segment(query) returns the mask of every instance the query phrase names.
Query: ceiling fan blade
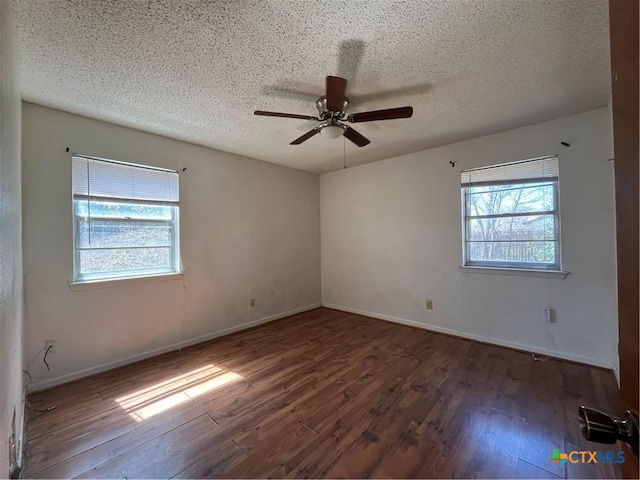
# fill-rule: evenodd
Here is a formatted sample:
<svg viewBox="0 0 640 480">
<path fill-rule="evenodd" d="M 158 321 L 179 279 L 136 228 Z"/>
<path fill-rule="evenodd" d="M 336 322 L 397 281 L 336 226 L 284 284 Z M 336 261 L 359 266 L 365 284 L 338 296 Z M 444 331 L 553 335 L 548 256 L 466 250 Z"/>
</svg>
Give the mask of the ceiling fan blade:
<svg viewBox="0 0 640 480">
<path fill-rule="evenodd" d="M 413 115 L 413 109 L 410 105 L 406 107 L 403 107 L 379 110 L 352 114 L 347 117 L 347 121 L 352 123 L 367 122 L 372 121 L 393 119 L 408 118 Z"/>
<path fill-rule="evenodd" d="M 345 137 L 354 143 L 359 147 L 367 146 L 370 142 L 368 139 L 359 133 L 354 129 L 348 126 L 347 125 L 344 134 Z"/>
<path fill-rule="evenodd" d="M 320 128 L 314 128 L 300 137 L 290 143 L 290 145 L 298 145 L 302 143 L 310 138 L 320 132 Z"/>
<path fill-rule="evenodd" d="M 326 87 L 327 109 L 336 112 L 341 111 L 343 107 L 347 82 L 344 78 L 332 76 L 327 76 L 326 81 Z"/>
<path fill-rule="evenodd" d="M 290 118 L 308 120 L 319 120 L 319 118 L 312 116 L 295 114 L 275 112 L 257 110 L 254 111 L 254 115 L 275 117 Z"/>
</svg>

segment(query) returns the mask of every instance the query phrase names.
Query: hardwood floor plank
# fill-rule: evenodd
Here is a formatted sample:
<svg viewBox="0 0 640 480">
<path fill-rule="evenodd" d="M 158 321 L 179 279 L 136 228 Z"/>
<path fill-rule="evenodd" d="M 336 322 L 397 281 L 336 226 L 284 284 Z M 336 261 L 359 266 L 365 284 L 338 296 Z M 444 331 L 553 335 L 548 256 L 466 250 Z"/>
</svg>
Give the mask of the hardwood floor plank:
<svg viewBox="0 0 640 480">
<path fill-rule="evenodd" d="M 200 460 L 171 478 L 184 479 L 221 478 L 227 477 L 227 472 L 244 459 L 246 458 L 246 454 L 237 445 L 232 442 L 228 442 L 213 451 Z"/>
<path fill-rule="evenodd" d="M 482 434 L 477 445 L 476 450 L 468 466 L 464 478 L 514 478 L 523 441 L 523 431 L 525 422 L 523 418 L 510 415 L 495 409 L 492 409 Z"/>
<path fill-rule="evenodd" d="M 387 450 L 382 456 L 380 462 L 372 471 L 369 476 L 371 478 L 417 478 L 417 473 L 429 453 L 435 448 L 436 442 L 430 439 L 426 439 L 423 433 L 419 432 L 419 424 L 412 421 L 398 436 L 391 444 Z"/>
<path fill-rule="evenodd" d="M 472 415 L 466 414 L 448 424 L 445 431 L 439 433 L 440 440 L 431 440 L 436 442 L 435 447 L 429 452 L 416 472 L 416 478 L 465 478 L 467 468 L 474 454 L 476 446 L 485 427 L 488 414 L 480 410 L 475 410 Z M 432 434 L 420 433 L 428 438 L 434 438 Z M 425 428 L 421 426 L 417 432 L 424 432 Z"/>
<path fill-rule="evenodd" d="M 566 464 L 566 478 L 573 478 L 588 479 L 603 478 L 612 479 L 621 478 L 620 465 L 605 463 L 601 462 L 597 463 L 582 462 L 574 463 L 569 460 Z M 573 443 L 569 441 L 565 441 L 564 446 L 564 452 L 568 453 L 572 451 L 617 451 L 621 448 L 615 444 L 613 445 L 592 443 L 586 447 Z"/>
<path fill-rule="evenodd" d="M 468 390 L 460 390 L 456 378 L 452 376 L 446 381 L 433 399 L 427 404 L 429 413 L 417 430 L 418 435 L 435 443 L 434 448 L 426 455 L 416 473 L 416 478 L 456 478 L 463 477 L 484 431 L 489 415 L 489 408 L 476 401 L 465 402 L 469 395 Z M 469 382 L 469 378 L 464 378 L 460 381 L 464 384 Z"/>
<path fill-rule="evenodd" d="M 514 352 L 506 375 L 507 379 L 502 388 L 497 394 L 494 406 L 500 410 L 519 416 L 526 416 L 529 406 L 530 387 L 529 382 L 533 375 L 533 371 L 536 363 L 531 355 L 520 352 Z"/>
<path fill-rule="evenodd" d="M 89 418 L 30 441 L 30 449 L 32 453 L 27 462 L 27 471 L 29 475 L 51 466 L 66 458 L 79 454 L 109 441 L 134 429 L 139 425 L 119 408 L 114 408 Z"/>
<path fill-rule="evenodd" d="M 381 393 L 375 382 L 371 382 L 360 393 L 338 410 L 333 410 L 331 416 L 325 416 L 314 430 L 319 432 L 318 437 L 310 442 L 301 450 L 273 471 L 269 476 L 275 478 L 285 477 L 290 478 L 314 478 L 323 477 L 325 473 L 340 456 L 359 436 L 375 414 L 373 406 L 380 399 Z"/>
<path fill-rule="evenodd" d="M 525 434 L 522 447 L 519 458 L 522 460 L 539 468 L 547 471 L 556 476 L 563 478 L 565 477 L 565 467 L 550 461 L 554 449 L 562 450 L 564 444 L 564 440 L 558 430 L 545 420 L 531 419 L 527 419 L 525 426 Z"/>
<path fill-rule="evenodd" d="M 209 416 L 202 415 L 194 419 L 112 460 L 77 477 L 78 478 L 169 478 L 179 473 L 204 458 L 208 449 L 215 447 L 210 434 L 217 426 Z"/>
<path fill-rule="evenodd" d="M 601 409 L 600 405 L 614 405 L 618 403 L 617 391 L 614 392 L 610 387 L 611 383 L 611 378 L 613 375 L 613 371 L 602 369 L 590 369 L 590 372 L 594 387 L 594 393 L 596 397 L 589 399 L 589 406 Z M 624 410 L 621 404 L 616 411 L 620 411 Z"/>
<path fill-rule="evenodd" d="M 104 402 L 99 393 L 92 393 L 91 395 L 75 396 L 71 394 L 72 396 L 51 403 L 44 401 L 39 402 L 39 406 L 33 408 L 43 409 L 55 407 L 53 410 L 40 412 L 30 409 L 27 418 L 27 437 L 32 440 L 40 436 L 98 414 L 108 409 L 118 407 L 112 402 Z"/>
<path fill-rule="evenodd" d="M 420 422 L 424 416 L 423 406 L 428 398 L 422 394 L 410 389 L 403 388 L 403 382 L 398 382 L 394 391 L 388 391 L 388 395 L 377 404 L 372 411 L 372 417 L 368 424 L 361 423 L 365 428 L 359 436 L 342 454 L 329 470 L 323 473 L 324 476 L 335 478 L 368 478 L 394 442 L 410 424 Z M 405 439 L 409 437 L 401 437 Z"/>
<path fill-rule="evenodd" d="M 562 478 L 556 476 L 545 470 L 539 468 L 522 460 L 519 460 L 517 466 L 516 473 L 514 479 L 557 479 Z"/>
<path fill-rule="evenodd" d="M 284 427 L 266 433 L 265 440 L 256 446 L 249 452 L 247 457 L 229 470 L 224 474 L 229 478 L 266 478 L 268 473 L 276 468 L 288 459 L 293 456 L 308 443 L 319 435 L 302 425 L 292 426 L 287 425 Z"/>
<path fill-rule="evenodd" d="M 557 476 L 565 477 L 565 467 L 549 461 L 554 449 L 563 449 L 565 435 L 574 436 L 573 426 L 565 423 L 567 419 L 564 414 L 563 397 L 563 381 L 561 371 L 563 363 L 555 360 L 533 362 L 530 380 L 524 385 L 529 385 L 522 399 L 522 403 L 525 410 L 526 419 L 524 444 L 520 455 L 521 459 L 540 468 L 548 471 Z M 579 406 L 575 405 L 576 412 Z M 537 384 L 537 388 L 531 387 Z"/>
</svg>

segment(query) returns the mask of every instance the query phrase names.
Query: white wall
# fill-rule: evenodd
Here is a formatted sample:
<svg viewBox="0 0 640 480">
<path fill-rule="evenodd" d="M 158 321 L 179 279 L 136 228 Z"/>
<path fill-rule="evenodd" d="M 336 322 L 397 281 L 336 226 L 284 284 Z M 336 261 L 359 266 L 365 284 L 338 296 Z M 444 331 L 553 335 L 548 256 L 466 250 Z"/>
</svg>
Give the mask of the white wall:
<svg viewBox="0 0 640 480">
<path fill-rule="evenodd" d="M 39 388 L 155 353 L 186 342 L 192 342 L 319 305 L 320 283 L 319 178 L 315 175 L 201 147 L 27 103 L 23 104 L 23 191 L 25 278 L 29 367 Z M 72 152 L 180 170 L 180 194 L 181 250 L 184 269 L 183 279 L 71 292 L 72 260 L 71 157 L 66 148 Z M 48 355 L 51 371 L 46 370 L 42 361 L 45 339 L 56 338 L 56 353 Z M 250 297 L 256 298 L 256 308 L 249 309 Z"/>
<path fill-rule="evenodd" d="M 557 356 L 611 368 L 617 365 L 617 332 L 615 282 L 613 163 L 605 161 L 612 157 L 612 130 L 610 113 L 604 108 L 589 112 L 388 160 L 322 175 L 320 183 L 321 201 L 322 297 L 325 305 L 538 352 L 548 352 Z M 480 166 L 530 158 L 559 153 L 561 225 L 563 268 L 572 273 L 565 279 L 480 274 L 461 271 L 460 170 Z M 544 324 L 541 311 L 546 304 L 556 310 L 558 324 Z M 425 299 L 434 300 L 434 310 L 426 311 Z M 560 141 L 570 142 L 571 148 L 561 146 Z M 448 161 L 456 162 L 453 169 Z"/>
<path fill-rule="evenodd" d="M 18 90 L 16 49 L 10 2 L 0 1 L 0 478 L 8 478 L 9 466 L 9 439 L 12 419 L 15 411 L 17 441 L 21 443 L 24 410 L 22 373 L 23 365 L 23 292 L 21 222 L 20 141 L 21 116 L 20 97 Z M 19 451 L 18 462 L 22 462 Z"/>
</svg>

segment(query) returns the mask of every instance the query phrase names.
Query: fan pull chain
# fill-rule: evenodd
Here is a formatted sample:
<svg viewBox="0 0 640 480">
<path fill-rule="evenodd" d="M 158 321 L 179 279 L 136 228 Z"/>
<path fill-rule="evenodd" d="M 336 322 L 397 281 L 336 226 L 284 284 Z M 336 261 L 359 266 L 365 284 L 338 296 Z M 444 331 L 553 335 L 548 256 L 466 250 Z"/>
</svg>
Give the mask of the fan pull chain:
<svg viewBox="0 0 640 480">
<path fill-rule="evenodd" d="M 344 169 L 346 169 L 346 140 L 344 136 L 343 137 L 343 159 Z"/>
</svg>

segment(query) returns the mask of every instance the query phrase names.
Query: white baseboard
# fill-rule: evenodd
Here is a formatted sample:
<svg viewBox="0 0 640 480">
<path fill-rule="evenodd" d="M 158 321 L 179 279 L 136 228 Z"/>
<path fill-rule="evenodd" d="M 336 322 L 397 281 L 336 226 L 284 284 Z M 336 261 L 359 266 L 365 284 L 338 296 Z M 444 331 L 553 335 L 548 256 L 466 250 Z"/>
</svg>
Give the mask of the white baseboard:
<svg viewBox="0 0 640 480">
<path fill-rule="evenodd" d="M 91 375 L 115 368 L 164 353 L 196 344 L 215 338 L 223 336 L 243 330 L 265 323 L 321 307 L 321 303 L 317 303 L 272 315 L 238 325 L 177 343 L 131 356 L 123 359 L 92 367 L 68 374 L 44 380 L 34 382 L 30 390 L 32 392 L 37 391 Z"/>
<path fill-rule="evenodd" d="M 472 333 L 460 331 L 439 326 L 391 316 L 328 303 L 323 303 L 322 306 L 324 307 L 388 321 L 396 323 L 463 338 L 489 344 L 506 347 L 514 349 L 562 359 L 612 370 L 617 379 L 619 375 L 616 367 L 613 363 L 599 360 L 575 354 L 545 349 L 537 346 L 523 344 L 506 340 L 486 337 Z"/>
</svg>

